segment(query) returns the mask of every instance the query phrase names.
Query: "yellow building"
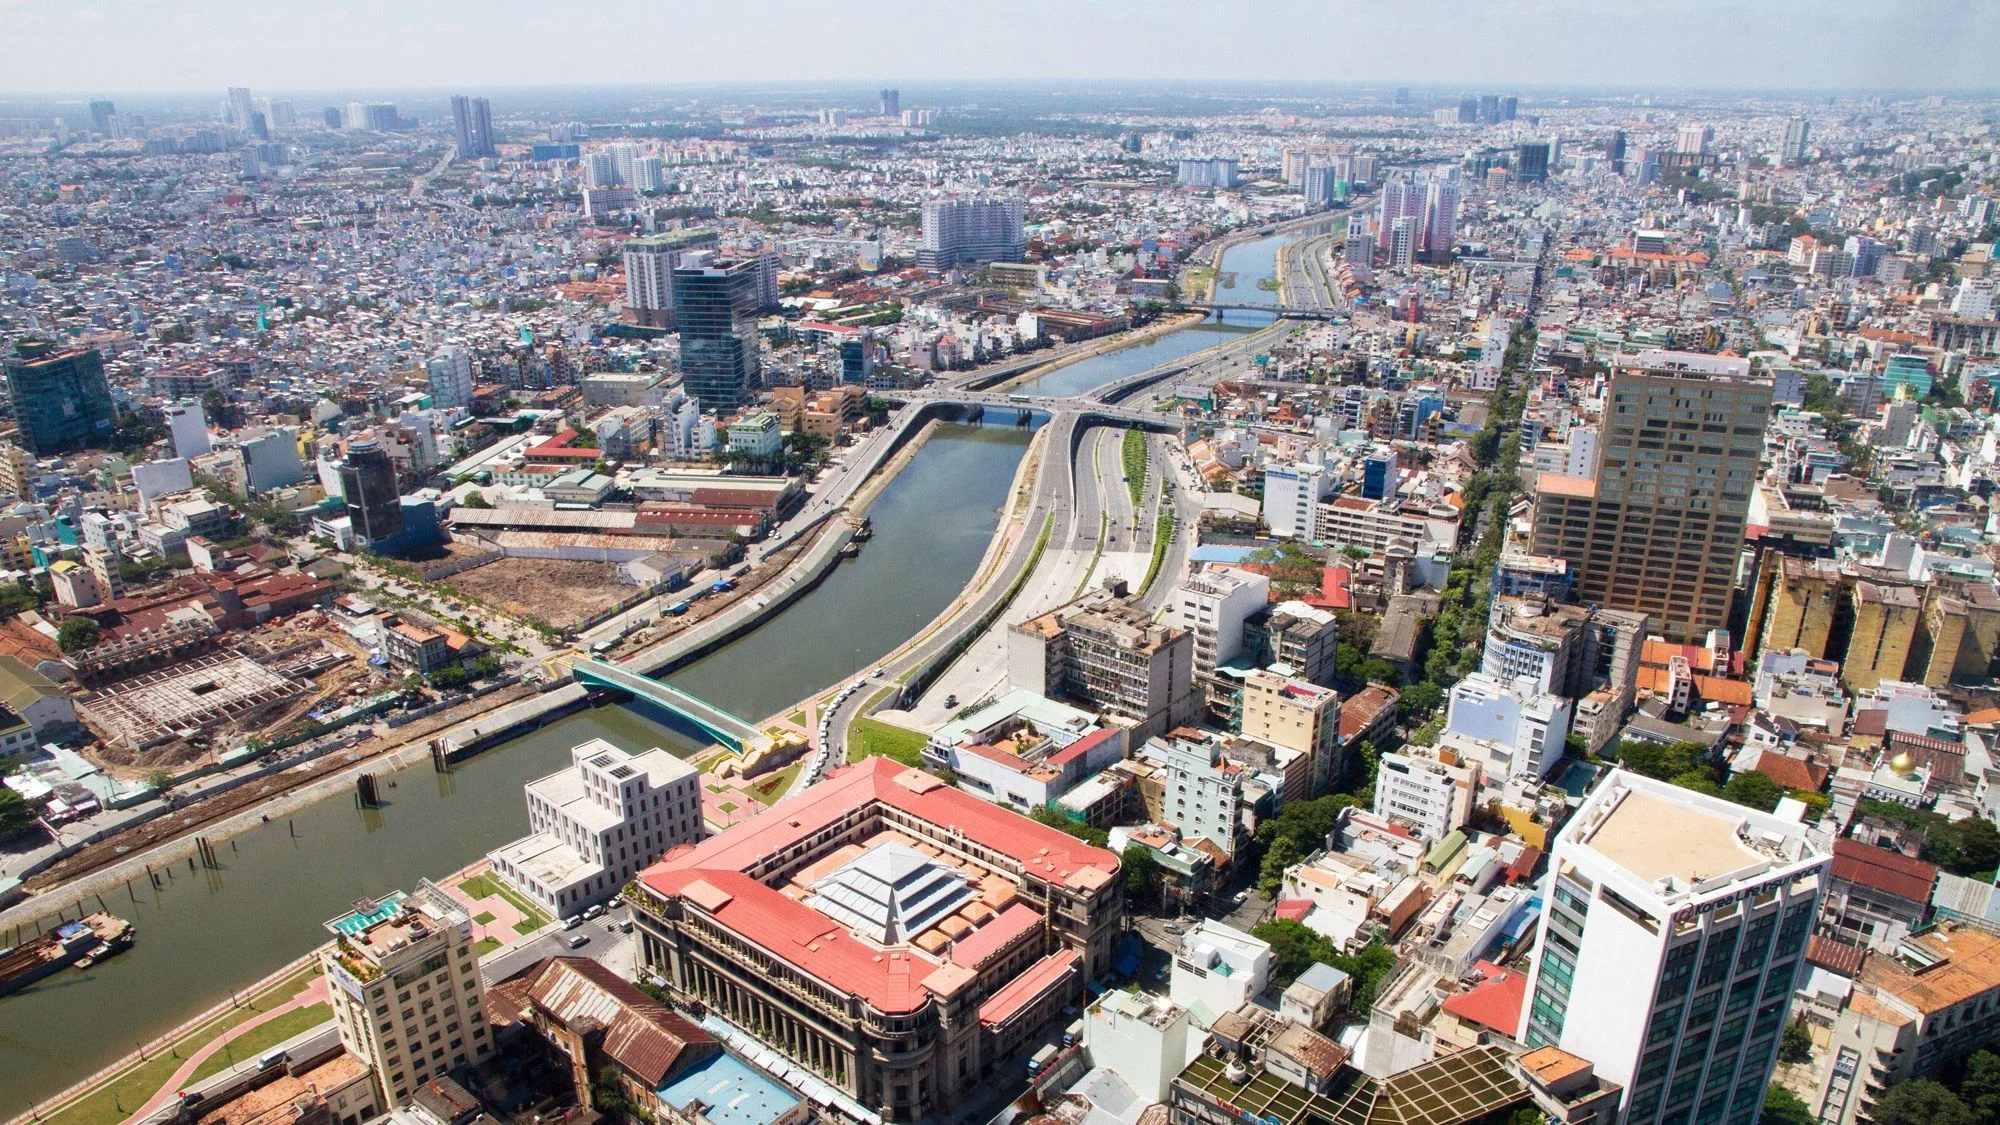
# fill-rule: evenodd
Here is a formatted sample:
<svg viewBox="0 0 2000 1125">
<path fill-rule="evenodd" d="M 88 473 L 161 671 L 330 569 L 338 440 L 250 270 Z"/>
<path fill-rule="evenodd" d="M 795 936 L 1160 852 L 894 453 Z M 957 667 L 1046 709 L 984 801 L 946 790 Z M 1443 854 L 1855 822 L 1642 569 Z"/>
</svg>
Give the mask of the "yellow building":
<svg viewBox="0 0 2000 1125">
<path fill-rule="evenodd" d="M 1311 788 L 1314 796 L 1342 773 L 1338 755 L 1340 699 L 1336 691 L 1269 669 L 1251 671 L 1244 679 L 1242 734 L 1300 752 L 1312 763 Z"/>
<path fill-rule="evenodd" d="M 1963 583 L 1942 579 L 1934 582 L 1926 594 L 1923 625 L 1930 648 L 1923 675 L 1924 685 L 1937 688 L 1951 682 L 1984 682 L 2000 644 L 2000 597 L 1990 585 L 1975 582 Z"/>
<path fill-rule="evenodd" d="M 1913 587 L 1881 585 L 1859 580 L 1853 586 L 1852 599 L 1854 622 L 1842 667 L 1841 682 L 1852 692 L 1870 691 L 1883 681 L 1903 679 L 1922 615 L 1918 593 Z"/>
<path fill-rule="evenodd" d="M 1769 604 L 1760 651 L 1801 649 L 1816 657 L 1826 657 L 1836 611 L 1845 583 L 1842 575 L 1830 562 L 1784 557 L 1780 562 L 1780 573 L 1772 584 Z"/>
</svg>

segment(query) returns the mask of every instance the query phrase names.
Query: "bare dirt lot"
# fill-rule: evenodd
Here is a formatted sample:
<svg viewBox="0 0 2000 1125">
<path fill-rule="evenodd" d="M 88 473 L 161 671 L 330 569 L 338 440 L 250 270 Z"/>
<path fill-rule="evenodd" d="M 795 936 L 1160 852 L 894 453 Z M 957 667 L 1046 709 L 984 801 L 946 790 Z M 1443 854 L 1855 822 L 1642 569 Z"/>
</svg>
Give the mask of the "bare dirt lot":
<svg viewBox="0 0 2000 1125">
<path fill-rule="evenodd" d="M 516 616 L 542 620 L 560 630 L 571 629 L 590 616 L 608 608 L 637 592 L 637 588 L 619 583 L 612 564 L 517 558 L 506 558 L 461 572 L 447 580 L 452 587 Z"/>
</svg>

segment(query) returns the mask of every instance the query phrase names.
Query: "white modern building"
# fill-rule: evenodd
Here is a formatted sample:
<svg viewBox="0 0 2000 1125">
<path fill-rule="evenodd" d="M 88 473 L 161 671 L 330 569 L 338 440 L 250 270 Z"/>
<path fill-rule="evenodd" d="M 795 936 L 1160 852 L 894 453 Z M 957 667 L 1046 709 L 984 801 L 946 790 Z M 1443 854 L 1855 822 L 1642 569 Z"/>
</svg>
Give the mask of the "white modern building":
<svg viewBox="0 0 2000 1125">
<path fill-rule="evenodd" d="M 455 410 L 470 407 L 473 397 L 474 380 L 471 356 L 467 349 L 458 345 L 448 345 L 439 349 L 426 364 L 427 383 L 434 406 L 440 409 Z"/>
<path fill-rule="evenodd" d="M 1623 1121 L 1633 1124 L 1692 1120 L 1751 1125 L 1757 1118 L 1829 874 L 1832 855 L 1811 842 L 1798 819 L 1759 811 L 1619 770 L 1601 781 L 1557 837 L 1541 892 L 1545 904 L 1520 1037 L 1530 1048 L 1550 1045 L 1592 1061 L 1599 1077 L 1624 1086 Z"/>
<path fill-rule="evenodd" d="M 1505 683 L 1482 672 L 1474 672 L 1455 684 L 1450 691 L 1445 734 L 1474 740 L 1494 748 L 1487 758 L 1485 774 L 1494 780 L 1544 779 L 1562 759 L 1574 712 L 1573 701 L 1538 689 L 1535 680 L 1524 676 Z"/>
<path fill-rule="evenodd" d="M 1270 581 L 1266 575 L 1228 567 L 1211 567 L 1192 576 L 1178 588 L 1171 602 L 1171 624 L 1189 631 L 1194 636 L 1194 671 L 1197 676 L 1209 674 L 1241 652 L 1245 621 L 1268 605 Z"/>
<path fill-rule="evenodd" d="M 1270 946 L 1254 936 L 1212 919 L 1201 919 L 1182 936 L 1181 946 L 1175 953 L 1170 980 L 1170 996 L 1174 1002 L 1193 1010 L 1197 1025 L 1207 1029 L 1217 1016 L 1234 1011 L 1264 992 L 1268 985 L 1273 958 Z"/>
<path fill-rule="evenodd" d="M 1168 1101 L 1174 1077 L 1199 1053 L 1206 1036 L 1191 1026 L 1189 1010 L 1166 997 L 1115 989 L 1104 992 L 1085 1012 L 1083 1042 L 1093 1065 L 1115 1071 L 1142 1100 L 1160 1103 Z"/>
<path fill-rule="evenodd" d="M 165 413 L 175 458 L 186 460 L 208 454 L 213 448 L 207 429 L 203 408 L 199 402 L 187 402 L 168 407 Z"/>
<path fill-rule="evenodd" d="M 1241 823 L 1243 796 L 1243 771 L 1222 758 L 1220 741 L 1167 738 L 1151 740 L 1148 748 L 1164 762 L 1162 816 L 1179 829 L 1183 840 L 1206 839 L 1226 853 L 1234 854 Z"/>
<path fill-rule="evenodd" d="M 1310 539 L 1314 532 L 1317 505 L 1328 492 L 1330 476 L 1325 466 L 1306 463 L 1270 466 L 1264 473 L 1263 519 L 1274 538 Z"/>
<path fill-rule="evenodd" d="M 1399 819 L 1410 823 L 1421 837 L 1432 844 L 1468 822 L 1481 775 L 1479 767 L 1445 750 L 1433 756 L 1419 756 L 1415 753 L 1386 753 L 1379 759 L 1373 812 L 1378 816 Z"/>
<path fill-rule="evenodd" d="M 600 738 L 573 747 L 571 768 L 526 783 L 531 834 L 488 854 L 495 875 L 556 917 L 572 915 L 613 896 L 644 867 L 678 844 L 698 842 L 705 834 L 698 770 L 660 748 L 634 756 Z"/>
</svg>

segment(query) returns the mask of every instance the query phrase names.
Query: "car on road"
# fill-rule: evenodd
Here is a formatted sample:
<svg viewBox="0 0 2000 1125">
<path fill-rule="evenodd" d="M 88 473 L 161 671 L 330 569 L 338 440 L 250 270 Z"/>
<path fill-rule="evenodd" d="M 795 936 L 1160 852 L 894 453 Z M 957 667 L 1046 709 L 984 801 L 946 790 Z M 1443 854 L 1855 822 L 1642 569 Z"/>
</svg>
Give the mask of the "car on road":
<svg viewBox="0 0 2000 1125">
<path fill-rule="evenodd" d="M 570 916 L 563 919 L 561 928 L 566 931 L 575 929 L 581 924 L 582 920 L 580 916 Z"/>
<path fill-rule="evenodd" d="M 568 948 L 573 950 L 578 949 L 589 943 L 591 939 L 588 934 L 574 934 L 565 940 L 565 944 Z"/>
<path fill-rule="evenodd" d="M 581 917 L 586 920 L 594 920 L 602 916 L 605 912 L 606 907 L 602 904 L 596 904 L 587 909 Z"/>
</svg>

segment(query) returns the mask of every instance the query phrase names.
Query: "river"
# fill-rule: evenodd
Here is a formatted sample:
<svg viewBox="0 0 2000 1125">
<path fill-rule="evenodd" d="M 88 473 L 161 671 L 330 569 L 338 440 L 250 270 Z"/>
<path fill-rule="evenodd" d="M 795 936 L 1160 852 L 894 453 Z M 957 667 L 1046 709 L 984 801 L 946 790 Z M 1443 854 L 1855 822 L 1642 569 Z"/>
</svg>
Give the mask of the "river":
<svg viewBox="0 0 2000 1125">
<path fill-rule="evenodd" d="M 179 873 L 157 893 L 137 884 L 136 898 L 106 896 L 106 905 L 137 923 L 139 939 L 130 951 L 82 974 L 70 969 L 0 1001 L 0 1115 L 27 1111 L 30 1101 L 47 1097 L 325 941 L 322 923 L 361 899 L 453 872 L 527 830 L 522 783 L 565 766 L 571 746 L 598 736 L 628 747 L 664 746 L 686 754 L 694 742 L 631 708 L 609 706 L 577 714 L 478 754 L 442 776 L 420 766 L 396 775 L 386 808 L 363 813 L 345 799 L 328 800 L 220 846 L 221 870 Z M 771 623 L 667 677 L 676 686 L 751 720 L 767 717 L 877 661 L 932 620 L 971 579 L 996 529 L 998 512 L 1031 435 L 1003 410 L 992 425 L 942 425 L 868 510 L 876 533 L 861 553 Z M 1271 322 L 1268 314 L 1241 311 L 1064 368 L 1043 378 L 1046 393 L 1073 393 L 1197 351 Z M 1236 287 L 1218 295 L 1236 301 L 1275 304 L 1277 294 L 1255 288 L 1255 278 L 1270 276 L 1282 235 L 1243 244 L 1226 254 L 1223 268 L 1237 272 Z"/>
</svg>

